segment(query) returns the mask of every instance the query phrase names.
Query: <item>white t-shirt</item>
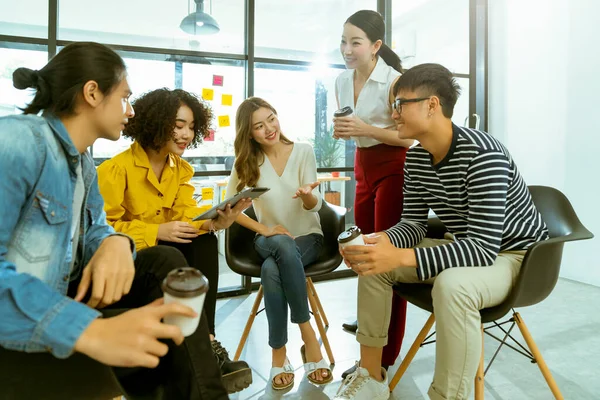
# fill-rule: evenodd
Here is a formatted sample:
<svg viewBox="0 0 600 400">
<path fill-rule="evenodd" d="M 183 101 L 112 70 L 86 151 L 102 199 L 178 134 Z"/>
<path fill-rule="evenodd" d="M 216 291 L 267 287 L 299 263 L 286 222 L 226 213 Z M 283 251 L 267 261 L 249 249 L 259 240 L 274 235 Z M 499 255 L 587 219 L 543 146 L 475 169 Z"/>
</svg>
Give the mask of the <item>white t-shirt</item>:
<svg viewBox="0 0 600 400">
<path fill-rule="evenodd" d="M 323 235 L 318 212 L 322 205 L 322 199 L 318 187 L 311 192 L 317 197 L 318 201 L 314 208 L 309 210 L 305 209 L 300 198 L 292 199 L 298 188 L 306 184 L 317 181 L 316 161 L 313 149 L 308 143 L 294 143 L 293 148 L 282 175 L 278 176 L 268 158 L 265 155 L 263 164 L 259 167 L 260 177 L 256 186 L 270 188 L 270 190 L 258 198 L 253 200 L 253 205 L 258 221 L 268 227 L 280 225 L 287 229 L 294 237 L 315 233 Z M 238 192 L 236 188 L 239 182 L 237 171 L 233 169 L 228 183 L 226 196 L 231 197 Z"/>
<path fill-rule="evenodd" d="M 354 105 L 354 69 L 346 70 L 336 78 L 335 89 L 340 108 L 349 106 L 353 109 L 356 116 L 369 125 L 385 129 L 395 128 L 395 124 L 392 118 L 392 109 L 389 99 L 389 94 L 391 86 L 394 81 L 401 73 L 388 66 L 382 58 L 379 56 L 376 65 L 361 91 L 357 99 L 356 105 Z M 371 147 L 382 143 L 374 138 L 361 137 L 354 137 L 358 147 Z"/>
</svg>

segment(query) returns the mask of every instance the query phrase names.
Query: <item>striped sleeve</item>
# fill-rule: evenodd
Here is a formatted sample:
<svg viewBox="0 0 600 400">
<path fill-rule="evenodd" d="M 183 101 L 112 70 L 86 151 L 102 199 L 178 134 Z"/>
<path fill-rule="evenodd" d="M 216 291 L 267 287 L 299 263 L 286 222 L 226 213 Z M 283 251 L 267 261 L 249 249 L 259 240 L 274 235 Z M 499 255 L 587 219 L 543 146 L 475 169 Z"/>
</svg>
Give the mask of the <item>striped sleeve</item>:
<svg viewBox="0 0 600 400">
<path fill-rule="evenodd" d="M 464 267 L 489 266 L 493 264 L 500 250 L 505 219 L 506 204 L 510 173 L 510 162 L 503 153 L 496 151 L 485 151 L 473 158 L 467 170 L 466 187 L 468 202 L 467 230 L 465 238 L 446 245 L 428 248 L 416 248 L 417 270 L 420 279 L 425 280 L 437 275 L 447 268 L 454 267 Z"/>
<path fill-rule="evenodd" d="M 423 199 L 411 179 L 410 174 L 406 166 L 404 168 L 404 185 L 403 189 L 404 193 L 403 213 L 400 222 L 386 231 L 386 233 L 395 247 L 402 248 L 411 248 L 415 246 L 425 237 L 427 230 L 427 223 L 429 207 Z"/>
</svg>

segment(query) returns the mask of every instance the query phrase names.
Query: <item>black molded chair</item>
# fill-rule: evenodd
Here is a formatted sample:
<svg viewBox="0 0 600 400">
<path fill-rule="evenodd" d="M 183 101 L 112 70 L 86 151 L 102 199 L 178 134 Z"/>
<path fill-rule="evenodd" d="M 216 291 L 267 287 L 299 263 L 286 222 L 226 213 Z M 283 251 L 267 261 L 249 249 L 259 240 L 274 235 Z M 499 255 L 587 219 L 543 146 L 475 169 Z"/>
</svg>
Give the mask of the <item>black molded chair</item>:
<svg viewBox="0 0 600 400">
<path fill-rule="evenodd" d="M 328 203 L 324 201 L 319 214 L 324 237 L 323 248 L 318 260 L 305 268 L 307 283 L 308 300 L 324 346 L 331 364 L 335 363 L 325 329 L 329 324 L 311 278 L 315 276 L 326 274 L 336 269 L 343 261 L 338 249 L 337 236 L 345 230 L 345 209 Z M 238 224 L 234 224 L 225 232 L 225 250 L 226 260 L 230 268 L 235 272 L 241 275 L 260 278 L 262 261 L 254 248 L 253 244 L 255 233 Z M 261 285 L 234 357 L 236 361 L 240 357 L 255 318 L 263 309 L 258 310 L 263 296 L 263 289 Z M 256 219 L 255 211 L 251 207 L 244 212 L 251 218 Z"/>
<path fill-rule="evenodd" d="M 30 399 L 63 400 L 79 399 L 84 400 L 107 400 L 120 397 L 123 392 L 113 372 L 112 368 L 95 361 L 84 355 L 77 353 L 66 359 L 60 360 L 47 353 L 27 353 L 7 350 L 0 347 L 0 396 L 0 400 L 26 400 Z"/>
<path fill-rule="evenodd" d="M 564 243 L 572 241 L 591 239 L 594 235 L 582 225 L 566 196 L 557 189 L 543 186 L 529 186 L 534 203 L 541 214 L 548 227 L 550 239 L 532 245 L 526 253 L 515 285 L 506 300 L 497 306 L 480 310 L 483 331 L 501 343 L 484 372 L 483 349 L 480 364 L 475 380 L 475 400 L 482 400 L 484 391 L 484 376 L 503 345 L 510 347 L 537 363 L 548 385 L 556 399 L 564 399 L 554 379 L 522 318 L 513 308 L 534 305 L 544 300 L 553 290 L 558 279 Z M 392 391 L 408 367 L 420 347 L 431 342 L 426 342 L 432 335 L 427 336 L 435 320 L 431 294 L 432 286 L 425 284 L 397 284 L 394 288 L 395 293 L 409 302 L 432 313 L 417 337 L 390 383 L 389 387 Z M 444 236 L 445 228 L 439 219 L 430 217 L 427 237 L 440 238 Z M 529 349 L 517 342 L 510 334 L 516 323 Z M 505 335 L 503 339 L 499 339 L 487 330 L 499 327 Z M 509 320 L 501 323 L 496 322 L 513 310 L 513 315 Z M 508 338 L 515 342 L 519 349 L 505 342 Z M 510 329 L 506 330 L 503 325 L 511 323 Z M 484 329 L 483 323 L 493 323 Z"/>
</svg>

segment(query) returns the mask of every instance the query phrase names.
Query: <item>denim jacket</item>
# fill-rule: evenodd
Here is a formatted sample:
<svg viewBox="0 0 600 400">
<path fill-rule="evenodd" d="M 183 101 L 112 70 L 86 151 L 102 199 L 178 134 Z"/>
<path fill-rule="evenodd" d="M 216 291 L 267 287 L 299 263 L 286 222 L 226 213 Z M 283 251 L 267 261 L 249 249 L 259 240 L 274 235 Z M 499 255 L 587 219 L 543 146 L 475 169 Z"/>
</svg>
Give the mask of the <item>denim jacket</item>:
<svg viewBox="0 0 600 400">
<path fill-rule="evenodd" d="M 66 257 L 71 237 L 73 200 L 77 166 L 81 161 L 85 192 L 81 211 L 78 249 L 73 249 L 75 261 L 73 272 L 79 274 L 104 239 L 116 232 L 107 224 L 93 160 L 89 153 L 79 154 L 61 121 L 52 115 L 43 116 L 21 115 L 0 118 L 0 346 L 14 350 L 29 352 L 48 351 L 60 358 L 68 357 L 72 353 L 76 341 L 92 321 L 100 315 L 98 311 L 66 297 L 72 268 Z"/>
</svg>

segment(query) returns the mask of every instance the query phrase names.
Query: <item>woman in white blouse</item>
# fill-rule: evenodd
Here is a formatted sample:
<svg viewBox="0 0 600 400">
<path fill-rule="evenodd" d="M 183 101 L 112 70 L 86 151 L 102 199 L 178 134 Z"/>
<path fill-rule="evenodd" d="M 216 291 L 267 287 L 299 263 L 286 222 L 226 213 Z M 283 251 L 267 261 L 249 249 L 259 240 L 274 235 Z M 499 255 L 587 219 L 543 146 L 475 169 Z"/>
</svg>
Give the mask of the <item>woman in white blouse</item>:
<svg viewBox="0 0 600 400">
<path fill-rule="evenodd" d="M 323 359 L 315 332 L 310 323 L 304 267 L 317 259 L 323 245 L 323 237 L 318 212 L 322 204 L 316 173 L 316 161 L 312 147 L 308 144 L 294 143 L 282 134 L 276 110 L 263 99 L 253 97 L 244 101 L 238 109 L 236 117 L 235 162 L 227 189 L 227 197 L 231 196 L 247 187 L 266 187 L 271 189 L 253 202 L 258 222 L 241 213 L 235 222 L 256 232 L 255 249 L 263 260 L 261 274 L 269 332 L 269 344 L 272 348 L 272 367 L 270 376 L 272 388 L 279 390 L 291 387 L 294 382 L 294 370 L 286 356 L 288 305 L 291 312 L 291 322 L 299 325 L 304 345 L 301 350 L 306 374 L 310 382 L 317 385 L 329 383 L 333 378 L 328 364 Z"/>
<path fill-rule="evenodd" d="M 335 91 L 339 108 L 350 106 L 354 111 L 353 115 L 334 119 L 334 137 L 355 140 L 357 147 L 355 163 L 356 192 L 354 210 L 355 222 L 364 234 L 384 231 L 400 221 L 403 205 L 404 163 L 408 147 L 414 144 L 412 140 L 400 139 L 393 120 L 391 105 L 394 101 L 393 87 L 402 71 L 400 60 L 393 50 L 383 43 L 385 32 L 384 20 L 379 13 L 369 10 L 361 10 L 349 17 L 344 25 L 340 47 L 347 69 L 336 78 Z M 404 332 L 406 301 L 395 296 L 389 334 L 389 342 L 384 351 L 383 363 L 385 367 L 393 364 L 399 352 Z M 356 323 L 343 325 L 347 329 L 356 331 Z"/>
</svg>

